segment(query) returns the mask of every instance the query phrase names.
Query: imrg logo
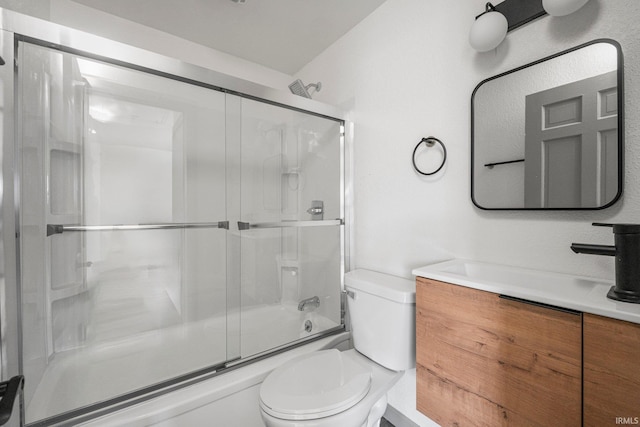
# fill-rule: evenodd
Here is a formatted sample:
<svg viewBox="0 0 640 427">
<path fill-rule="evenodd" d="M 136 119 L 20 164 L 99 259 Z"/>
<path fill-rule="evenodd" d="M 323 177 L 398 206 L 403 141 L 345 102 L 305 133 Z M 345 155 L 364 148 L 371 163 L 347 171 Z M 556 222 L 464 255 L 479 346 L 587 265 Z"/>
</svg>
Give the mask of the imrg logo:
<svg viewBox="0 0 640 427">
<path fill-rule="evenodd" d="M 640 418 L 638 417 L 616 417 L 615 421 L 617 425 L 636 425 L 640 424 Z"/>
</svg>

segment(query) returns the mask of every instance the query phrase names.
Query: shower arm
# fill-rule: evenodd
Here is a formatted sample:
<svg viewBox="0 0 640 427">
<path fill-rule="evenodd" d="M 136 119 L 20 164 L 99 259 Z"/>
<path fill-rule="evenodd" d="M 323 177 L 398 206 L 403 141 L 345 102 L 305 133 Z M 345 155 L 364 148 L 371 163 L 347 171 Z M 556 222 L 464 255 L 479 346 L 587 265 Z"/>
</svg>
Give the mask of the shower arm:
<svg viewBox="0 0 640 427">
<path fill-rule="evenodd" d="M 312 87 L 314 90 L 313 94 L 320 91 L 322 87 L 322 83 L 320 82 L 317 83 L 311 83 L 306 85 L 305 88 L 307 90 Z"/>
</svg>

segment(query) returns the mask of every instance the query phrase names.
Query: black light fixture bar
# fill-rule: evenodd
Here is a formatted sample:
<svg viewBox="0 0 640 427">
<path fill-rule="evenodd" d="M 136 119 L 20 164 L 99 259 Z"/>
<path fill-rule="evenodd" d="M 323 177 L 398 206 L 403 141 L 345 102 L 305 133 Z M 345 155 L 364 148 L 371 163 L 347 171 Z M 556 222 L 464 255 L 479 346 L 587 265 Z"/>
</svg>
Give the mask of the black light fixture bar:
<svg viewBox="0 0 640 427">
<path fill-rule="evenodd" d="M 503 14 L 507 18 L 508 26 L 508 31 L 513 30 L 546 14 L 546 13 L 542 5 L 542 0 L 506 0 L 494 6 L 495 10 Z"/>
</svg>

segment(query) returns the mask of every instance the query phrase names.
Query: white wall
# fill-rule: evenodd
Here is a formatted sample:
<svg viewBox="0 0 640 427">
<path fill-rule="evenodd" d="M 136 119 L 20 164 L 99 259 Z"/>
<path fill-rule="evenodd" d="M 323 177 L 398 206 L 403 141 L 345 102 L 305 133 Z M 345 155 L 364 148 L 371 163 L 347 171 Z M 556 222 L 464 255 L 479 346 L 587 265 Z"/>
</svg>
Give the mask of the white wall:
<svg viewBox="0 0 640 427">
<path fill-rule="evenodd" d="M 16 0 L 0 0 L 0 7 L 33 16 L 120 42 L 172 57 L 190 63 L 276 89 L 288 90 L 288 85 L 292 79 L 289 75 L 272 69 L 190 41 L 109 14 L 68 0 L 54 0 L 31 2 Z"/>
<path fill-rule="evenodd" d="M 352 268 L 367 268 L 410 278 L 412 268 L 452 258 L 462 258 L 613 279 L 614 258 L 575 254 L 568 248 L 572 242 L 613 244 L 611 229 L 591 227 L 592 222 L 640 222 L 640 116 L 640 30 L 637 25 L 640 3 L 636 0 L 592 0 L 580 11 L 568 17 L 544 17 L 511 32 L 498 50 L 477 54 L 467 43 L 468 32 L 475 16 L 484 10 L 485 0 L 456 1 L 454 6 L 450 0 L 389 0 L 370 16 L 300 71 L 297 76 L 305 80 L 322 80 L 323 89 L 315 99 L 335 104 L 352 106 L 355 123 L 355 239 Z M 626 155 L 624 195 L 617 204 L 605 210 L 553 212 L 483 211 L 473 206 L 470 197 L 470 97 L 475 86 L 483 79 L 602 36 L 621 42 L 625 61 Z M 446 144 L 449 156 L 446 167 L 436 177 L 424 178 L 413 171 L 411 163 L 412 150 L 422 136 L 437 136 Z M 427 425 L 428 421 L 410 409 L 414 400 L 414 383 L 409 379 L 401 390 L 391 394 L 390 401 L 417 422 Z"/>
<path fill-rule="evenodd" d="M 512 32 L 496 51 L 477 53 L 467 43 L 468 32 L 475 16 L 483 10 L 485 2 L 481 0 L 459 2 L 454 9 L 449 0 L 389 0 L 363 22 L 302 69 L 297 77 L 322 79 L 323 89 L 316 99 L 339 105 L 352 105 L 355 122 L 355 230 L 354 267 L 372 269 L 407 277 L 413 268 L 454 257 L 472 259 L 612 279 L 614 258 L 573 254 L 568 248 L 572 242 L 613 244 L 611 229 L 591 227 L 592 221 L 640 222 L 640 170 L 639 159 L 640 119 L 635 113 L 640 109 L 640 33 L 635 21 L 640 14 L 640 3 L 636 0 L 592 0 L 580 11 L 568 17 L 544 17 Z M 470 199 L 470 96 L 477 83 L 486 78 L 570 47 L 601 37 L 613 38 L 621 43 L 625 60 L 626 156 L 624 197 L 614 207 L 601 211 L 533 212 L 482 211 L 473 206 Z M 412 170 L 411 152 L 421 136 L 438 136 L 448 146 L 447 166 L 435 177 L 423 178 Z"/>
<path fill-rule="evenodd" d="M 117 41 L 166 55 L 187 62 L 270 87 L 288 90 L 288 85 L 291 81 L 291 76 L 252 62 L 198 44 L 94 9 L 74 2 L 70 0 L 51 0 L 51 21 L 56 23 L 85 31 Z"/>
</svg>

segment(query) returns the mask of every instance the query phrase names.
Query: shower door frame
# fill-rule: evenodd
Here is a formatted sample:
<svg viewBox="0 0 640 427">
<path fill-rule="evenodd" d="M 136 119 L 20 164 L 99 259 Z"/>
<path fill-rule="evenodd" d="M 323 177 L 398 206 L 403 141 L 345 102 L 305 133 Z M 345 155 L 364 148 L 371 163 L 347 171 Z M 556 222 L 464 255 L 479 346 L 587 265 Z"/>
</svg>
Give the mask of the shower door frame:
<svg viewBox="0 0 640 427">
<path fill-rule="evenodd" d="M 345 320 L 344 275 L 350 268 L 351 251 L 353 239 L 353 186 L 352 182 L 353 124 L 342 111 L 335 107 L 290 94 L 282 90 L 273 89 L 159 54 L 0 8 L 0 56 L 6 64 L 0 66 L 0 82 L 3 86 L 2 135 L 0 142 L 0 167 L 3 189 L 0 201 L 2 240 L 4 250 L 0 255 L 0 381 L 23 373 L 22 359 L 20 274 L 20 165 L 17 159 L 16 147 L 20 137 L 16 55 L 19 41 L 30 43 L 166 78 L 316 116 L 341 123 L 340 146 L 340 254 L 340 326 L 253 357 L 229 362 L 221 369 L 210 368 L 190 373 L 173 380 L 92 405 L 90 410 L 80 409 L 46 419 L 64 425 L 88 420 L 178 389 L 313 340 L 348 329 Z M 40 425 L 39 420 L 29 425 Z"/>
</svg>

